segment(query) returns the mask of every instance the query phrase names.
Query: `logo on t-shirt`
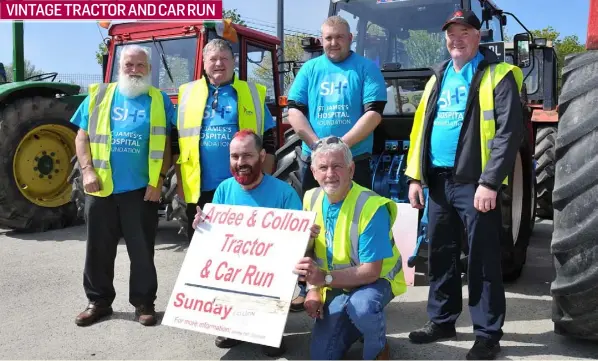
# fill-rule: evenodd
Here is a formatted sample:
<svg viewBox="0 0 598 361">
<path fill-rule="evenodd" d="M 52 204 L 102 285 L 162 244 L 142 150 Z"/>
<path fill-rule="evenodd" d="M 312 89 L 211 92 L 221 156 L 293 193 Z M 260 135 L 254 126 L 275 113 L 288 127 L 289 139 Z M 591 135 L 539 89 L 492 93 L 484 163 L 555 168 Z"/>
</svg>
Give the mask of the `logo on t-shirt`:
<svg viewBox="0 0 598 361">
<path fill-rule="evenodd" d="M 134 108 L 133 110 L 130 110 L 125 102 L 125 106 L 123 107 L 114 106 L 113 109 L 112 119 L 115 121 L 125 121 L 129 120 L 135 123 L 138 121 L 144 121 L 146 118 L 146 111 L 143 109 Z"/>
<path fill-rule="evenodd" d="M 343 100 L 349 89 L 349 83 L 347 78 L 342 74 L 330 74 L 332 75 L 325 76 L 321 82 L 319 88 L 320 89 L 319 94 L 324 98 L 327 103 L 335 103 Z"/>
</svg>

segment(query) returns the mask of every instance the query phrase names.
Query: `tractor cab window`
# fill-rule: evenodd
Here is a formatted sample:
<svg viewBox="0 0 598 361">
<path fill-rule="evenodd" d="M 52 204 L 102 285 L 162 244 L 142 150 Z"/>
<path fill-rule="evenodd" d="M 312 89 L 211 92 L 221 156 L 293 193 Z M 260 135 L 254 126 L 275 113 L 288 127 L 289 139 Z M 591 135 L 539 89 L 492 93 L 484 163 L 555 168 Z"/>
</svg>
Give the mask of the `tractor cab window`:
<svg viewBox="0 0 598 361">
<path fill-rule="evenodd" d="M 274 79 L 272 66 L 273 62 L 273 56 L 272 51 L 264 48 L 258 45 L 247 44 L 247 79 L 252 82 L 258 83 L 265 86 L 267 88 L 266 97 L 266 103 L 274 103 L 276 98 L 275 94 Z"/>
<path fill-rule="evenodd" d="M 333 14 L 341 16 L 349 22 L 353 36 L 352 48 L 355 52 L 372 60 L 382 68 L 394 68 L 407 69 L 426 68 L 447 59 L 449 55 L 446 49 L 444 33 L 441 29 L 448 15 L 461 7 L 461 0 L 438 0 L 434 1 L 408 0 L 389 2 L 380 2 L 376 0 L 351 0 L 335 3 L 333 9 Z"/>
<path fill-rule="evenodd" d="M 532 58 L 534 63 L 528 67 L 521 69 L 523 73 L 525 80 L 526 89 L 529 96 L 535 93 L 540 89 L 541 77 L 539 76 L 540 70 L 544 67 L 542 56 L 542 49 L 535 49 L 534 54 Z M 514 59 L 512 54 L 505 54 L 505 61 L 510 64 L 514 64 Z"/>
<path fill-rule="evenodd" d="M 489 41 L 494 42 L 502 41 L 502 29 L 501 25 L 500 18 L 494 15 L 491 20 L 482 24 L 482 29 L 492 29 L 493 35 L 492 39 L 486 40 L 487 43 Z M 483 8 L 480 0 L 471 0 L 471 9 L 482 22 L 483 17 L 482 12 Z"/>
<path fill-rule="evenodd" d="M 160 89 L 170 95 L 177 94 L 179 88 L 182 84 L 193 81 L 196 61 L 197 37 L 180 37 L 182 38 L 160 39 L 131 43 L 116 46 L 115 56 L 112 68 L 111 82 L 118 81 L 119 65 L 120 55 L 124 46 L 131 44 L 139 45 L 147 49 L 150 55 L 151 73 L 150 71 L 152 85 Z"/>
</svg>

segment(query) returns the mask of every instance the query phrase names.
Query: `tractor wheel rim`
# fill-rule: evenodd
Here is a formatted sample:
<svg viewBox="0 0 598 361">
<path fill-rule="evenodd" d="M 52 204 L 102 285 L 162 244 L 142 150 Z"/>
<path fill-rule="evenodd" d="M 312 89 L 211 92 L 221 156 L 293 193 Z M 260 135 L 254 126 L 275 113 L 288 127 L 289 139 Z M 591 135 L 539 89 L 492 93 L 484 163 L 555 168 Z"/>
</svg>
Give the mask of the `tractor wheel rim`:
<svg viewBox="0 0 598 361">
<path fill-rule="evenodd" d="M 25 198 L 36 205 L 44 207 L 59 207 L 70 202 L 71 198 L 71 187 L 67 179 L 72 169 L 71 160 L 75 154 L 75 139 L 76 133 L 71 129 L 62 125 L 48 124 L 39 126 L 29 131 L 20 141 L 13 158 L 13 176 L 18 189 Z"/>
<path fill-rule="evenodd" d="M 523 185 L 523 170 L 521 154 L 517 153 L 512 182 L 512 188 L 511 211 L 512 222 L 511 224 L 513 240 L 514 244 L 517 244 L 522 219 L 523 199 L 524 186 Z"/>
</svg>

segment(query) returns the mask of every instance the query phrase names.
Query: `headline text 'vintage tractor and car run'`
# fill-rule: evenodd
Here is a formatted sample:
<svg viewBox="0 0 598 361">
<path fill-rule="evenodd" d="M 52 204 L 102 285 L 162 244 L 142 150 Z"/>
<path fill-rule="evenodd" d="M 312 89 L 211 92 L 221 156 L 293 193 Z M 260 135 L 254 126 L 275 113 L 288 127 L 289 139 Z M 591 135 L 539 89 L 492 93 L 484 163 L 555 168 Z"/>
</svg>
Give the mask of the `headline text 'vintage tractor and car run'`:
<svg viewBox="0 0 598 361">
<path fill-rule="evenodd" d="M 372 190 L 399 203 L 408 203 L 404 173 L 413 117 L 425 85 L 433 71 L 429 67 L 449 57 L 441 28 L 447 16 L 457 8 L 472 9 L 483 22 L 482 42 L 504 60 L 522 68 L 526 77 L 521 97 L 527 133 L 523 140 L 507 186 L 501 193 L 503 220 L 502 245 L 504 280 L 515 281 L 521 274 L 536 216 L 555 219 L 552 247 L 556 276 L 551 288 L 553 299 L 553 318 L 556 333 L 582 338 L 598 339 L 598 245 L 593 236 L 598 230 L 598 147 L 593 139 L 598 123 L 598 107 L 593 105 L 598 96 L 598 52 L 590 51 L 568 57 L 564 65 L 562 91 L 558 103 L 556 53 L 548 40 L 535 38 L 530 31 L 515 35 L 512 42 L 504 42 L 504 31 L 508 15 L 527 30 L 515 16 L 502 10 L 490 0 L 331 0 L 328 15 L 340 15 L 349 21 L 354 35 L 353 51 L 378 63 L 386 81 L 388 101 L 381 124 L 375 129 L 372 159 Z M 0 206 L 0 227 L 20 232 L 41 232 L 81 224 L 84 198 L 74 141 L 77 129 L 68 121 L 85 96 L 78 85 L 54 82 L 56 72 L 23 79 L 23 24 L 16 21 L 13 25 L 14 45 L 14 82 L 0 84 Z M 108 53 L 104 57 L 104 81 L 112 82 L 118 79 L 118 60 L 124 44 L 137 44 L 147 47 L 151 54 L 152 84 L 167 92 L 176 105 L 178 87 L 182 84 L 200 78 L 202 74 L 202 48 L 208 41 L 223 34 L 219 23 L 132 23 L 114 24 L 109 28 Z M 288 182 L 302 195 L 299 179 L 300 140 L 285 120 L 285 97 L 281 94 L 280 73 L 295 73 L 306 60 L 322 54 L 322 44 L 314 37 L 302 38 L 303 58 L 279 62 L 280 39 L 235 23 L 233 47 L 236 57 L 236 72 L 241 79 L 253 81 L 256 70 L 261 69 L 260 81 L 268 87 L 267 105 L 277 121 L 278 150 L 275 176 Z M 161 214 L 165 219 L 179 222 L 183 233 L 187 222 L 184 201 L 176 195 L 176 175 L 172 167 L 163 186 Z M 409 263 L 425 270 L 427 217 L 425 209 L 420 212 L 418 246 Z M 596 44 L 598 0 L 591 0 L 587 50 Z M 464 241 L 461 259 L 466 260 L 468 251 Z"/>
</svg>

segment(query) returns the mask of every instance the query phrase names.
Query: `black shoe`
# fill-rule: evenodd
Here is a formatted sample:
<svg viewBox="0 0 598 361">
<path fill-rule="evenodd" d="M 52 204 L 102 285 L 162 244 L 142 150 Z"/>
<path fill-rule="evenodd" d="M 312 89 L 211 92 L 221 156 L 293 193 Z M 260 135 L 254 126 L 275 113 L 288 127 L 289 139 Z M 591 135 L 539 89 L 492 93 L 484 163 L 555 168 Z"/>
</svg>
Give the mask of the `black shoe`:
<svg viewBox="0 0 598 361">
<path fill-rule="evenodd" d="M 263 354 L 269 357 L 278 357 L 285 353 L 286 351 L 286 346 L 283 338 L 279 347 L 275 347 L 267 346 L 266 345 L 262 346 L 262 350 Z"/>
<path fill-rule="evenodd" d="M 300 295 L 293 299 L 292 301 L 289 310 L 292 312 L 301 312 L 305 310 L 304 306 L 305 296 Z"/>
<path fill-rule="evenodd" d="M 244 341 L 224 337 L 220 336 L 218 336 L 215 341 L 215 345 L 219 348 L 223 348 L 226 349 L 231 348 L 240 344 Z"/>
<path fill-rule="evenodd" d="M 409 335 L 411 341 L 418 344 L 435 342 L 435 341 L 443 339 L 451 338 L 456 336 L 456 331 L 454 325 L 446 326 L 440 326 L 430 321 L 428 321 L 422 328 L 411 332 Z"/>
<path fill-rule="evenodd" d="M 466 357 L 467 360 L 494 360 L 500 351 L 500 346 L 499 342 L 486 339 L 478 337 L 475 342 L 473 346 L 467 354 Z"/>
</svg>

